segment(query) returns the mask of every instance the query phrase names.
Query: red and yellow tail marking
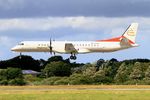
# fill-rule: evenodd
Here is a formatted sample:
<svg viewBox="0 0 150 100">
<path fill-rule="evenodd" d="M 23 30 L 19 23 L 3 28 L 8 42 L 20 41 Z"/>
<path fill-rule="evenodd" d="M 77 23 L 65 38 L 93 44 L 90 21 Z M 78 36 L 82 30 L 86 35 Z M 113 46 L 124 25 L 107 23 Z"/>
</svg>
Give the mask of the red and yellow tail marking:
<svg viewBox="0 0 150 100">
<path fill-rule="evenodd" d="M 123 39 L 121 38 L 127 38 L 123 36 L 119 37 L 113 38 L 110 39 L 102 40 L 96 40 L 96 42 L 119 42 Z M 135 44 L 133 41 L 129 40 L 128 39 L 129 43 L 134 44 Z"/>
</svg>

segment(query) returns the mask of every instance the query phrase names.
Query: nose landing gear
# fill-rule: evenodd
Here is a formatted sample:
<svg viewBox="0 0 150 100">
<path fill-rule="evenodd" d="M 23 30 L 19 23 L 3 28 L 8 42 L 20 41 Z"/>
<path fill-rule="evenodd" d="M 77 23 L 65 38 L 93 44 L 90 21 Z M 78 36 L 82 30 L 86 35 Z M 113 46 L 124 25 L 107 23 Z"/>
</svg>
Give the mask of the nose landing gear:
<svg viewBox="0 0 150 100">
<path fill-rule="evenodd" d="M 23 58 L 22 57 L 22 53 L 20 51 L 19 59 Z"/>
</svg>

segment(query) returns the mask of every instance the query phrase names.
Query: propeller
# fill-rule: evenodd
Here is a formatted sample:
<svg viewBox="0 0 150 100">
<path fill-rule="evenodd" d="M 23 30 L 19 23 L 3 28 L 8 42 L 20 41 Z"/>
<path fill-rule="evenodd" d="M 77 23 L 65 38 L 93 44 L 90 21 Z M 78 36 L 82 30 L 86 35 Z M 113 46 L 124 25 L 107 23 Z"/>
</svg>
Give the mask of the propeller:
<svg viewBox="0 0 150 100">
<path fill-rule="evenodd" d="M 49 45 L 50 50 L 50 54 L 52 54 L 52 47 L 53 49 L 52 45 L 52 41 L 50 37 L 50 47 Z"/>
</svg>

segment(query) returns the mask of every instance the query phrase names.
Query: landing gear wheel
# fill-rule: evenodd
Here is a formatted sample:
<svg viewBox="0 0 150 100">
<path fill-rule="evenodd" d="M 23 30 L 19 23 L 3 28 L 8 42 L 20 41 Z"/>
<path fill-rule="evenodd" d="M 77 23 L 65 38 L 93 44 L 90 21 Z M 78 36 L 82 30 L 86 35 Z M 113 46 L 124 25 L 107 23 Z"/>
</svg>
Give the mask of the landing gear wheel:
<svg viewBox="0 0 150 100">
<path fill-rule="evenodd" d="M 74 59 L 74 56 L 70 56 L 70 59 Z"/>
<path fill-rule="evenodd" d="M 78 58 L 75 56 L 76 55 L 71 53 L 70 59 L 75 60 Z"/>
<path fill-rule="evenodd" d="M 73 59 L 76 60 L 78 58 L 75 56 L 73 56 Z"/>
</svg>

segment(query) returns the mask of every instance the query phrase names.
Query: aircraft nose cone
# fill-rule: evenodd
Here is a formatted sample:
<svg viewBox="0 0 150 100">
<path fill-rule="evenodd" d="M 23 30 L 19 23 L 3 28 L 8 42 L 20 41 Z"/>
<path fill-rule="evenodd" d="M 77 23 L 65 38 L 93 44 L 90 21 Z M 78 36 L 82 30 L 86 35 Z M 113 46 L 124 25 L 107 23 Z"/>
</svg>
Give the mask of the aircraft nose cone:
<svg viewBox="0 0 150 100">
<path fill-rule="evenodd" d="M 12 51 L 16 50 L 13 48 L 15 47 L 11 48 L 11 52 Z"/>
<path fill-rule="evenodd" d="M 11 51 L 16 51 L 17 49 L 18 48 L 15 47 L 11 48 Z"/>
</svg>

